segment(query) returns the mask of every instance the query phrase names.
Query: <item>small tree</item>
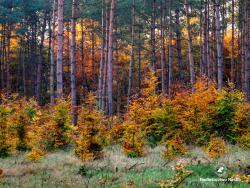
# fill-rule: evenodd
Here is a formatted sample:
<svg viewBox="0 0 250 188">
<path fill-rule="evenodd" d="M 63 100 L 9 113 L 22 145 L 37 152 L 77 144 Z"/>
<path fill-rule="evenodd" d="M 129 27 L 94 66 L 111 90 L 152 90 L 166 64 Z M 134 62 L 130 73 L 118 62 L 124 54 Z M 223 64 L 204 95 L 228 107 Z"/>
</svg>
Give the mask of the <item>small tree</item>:
<svg viewBox="0 0 250 188">
<path fill-rule="evenodd" d="M 83 161 L 93 160 L 101 157 L 102 156 L 102 152 L 105 139 L 105 123 L 103 115 L 100 111 L 97 110 L 96 99 L 92 92 L 87 96 L 87 101 L 85 106 L 81 108 L 80 112 L 79 113 L 78 124 L 77 129 L 75 135 L 75 154 Z"/>
</svg>

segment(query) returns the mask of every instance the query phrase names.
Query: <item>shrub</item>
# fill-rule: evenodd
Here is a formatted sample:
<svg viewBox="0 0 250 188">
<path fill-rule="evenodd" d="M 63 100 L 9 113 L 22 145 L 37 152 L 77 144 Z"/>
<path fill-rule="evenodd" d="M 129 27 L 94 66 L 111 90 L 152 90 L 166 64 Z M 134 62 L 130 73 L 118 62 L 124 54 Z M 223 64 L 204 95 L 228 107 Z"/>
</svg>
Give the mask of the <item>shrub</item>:
<svg viewBox="0 0 250 188">
<path fill-rule="evenodd" d="M 178 136 L 175 136 L 177 137 L 167 141 L 165 146 L 166 148 L 165 152 L 163 153 L 163 157 L 168 160 L 172 160 L 179 156 L 182 156 L 186 154 L 187 152 L 187 148 L 185 144 L 182 139 Z"/>
<path fill-rule="evenodd" d="M 28 144 L 29 140 L 27 138 L 28 132 L 32 125 L 35 119 L 36 115 L 37 103 L 33 100 L 28 100 L 24 98 L 13 102 L 12 108 L 13 112 L 11 115 L 8 120 L 9 126 L 11 130 L 15 140 L 15 148 L 18 150 L 25 150 L 29 149 Z"/>
<path fill-rule="evenodd" d="M 39 127 L 42 144 L 46 149 L 47 150 L 51 150 L 63 148 L 69 145 L 71 141 L 72 135 L 73 127 L 71 123 L 70 106 L 70 102 L 65 100 L 58 100 L 55 105 L 43 110 L 43 115 L 40 119 L 41 124 L 42 122 L 42 128 L 41 125 L 36 125 Z"/>
<path fill-rule="evenodd" d="M 235 143 L 237 135 L 234 130 L 235 130 L 235 124 L 234 119 L 236 111 L 244 102 L 244 95 L 243 93 L 238 91 L 231 88 L 225 88 L 225 89 L 218 91 L 218 95 L 215 103 L 213 106 L 214 112 L 212 117 L 213 119 L 213 124 L 211 130 L 211 134 L 215 134 L 219 136 L 232 143 Z"/>
<path fill-rule="evenodd" d="M 79 114 L 78 122 L 78 126 L 75 135 L 75 152 L 76 156 L 80 158 L 83 161 L 93 160 L 101 157 L 102 155 L 103 146 L 105 142 L 105 123 L 104 118 L 101 112 L 98 111 L 96 106 L 95 104 L 96 99 L 92 93 L 91 92 L 88 96 L 86 104 L 81 110 Z"/>
<path fill-rule="evenodd" d="M 224 140 L 218 137 L 214 137 L 216 138 L 212 138 L 205 149 L 206 152 L 208 153 L 209 157 L 213 158 L 217 158 L 227 153 L 228 152 L 228 148 L 227 148 L 225 143 Z"/>
<path fill-rule="evenodd" d="M 7 120 L 11 111 L 11 110 L 3 105 L 0 105 L 0 157 L 6 157 L 10 155 L 11 153 L 11 145 L 10 145 L 8 136 L 9 132 L 7 122 Z"/>
<path fill-rule="evenodd" d="M 146 76 L 144 82 L 144 89 L 143 89 L 140 97 L 135 99 L 131 101 L 128 112 L 125 117 L 125 124 L 132 125 L 130 128 L 137 129 L 133 124 L 138 125 L 138 126 L 142 132 L 141 136 L 147 140 L 151 147 L 155 146 L 160 142 L 167 131 L 167 127 L 172 127 L 172 124 L 175 124 L 175 118 L 169 100 L 166 100 L 164 96 L 155 93 L 155 89 L 157 86 L 157 78 L 151 70 Z M 129 147 L 131 147 L 128 143 Z"/>
<path fill-rule="evenodd" d="M 241 147 L 245 149 L 250 149 L 250 132 L 246 132 L 246 133 L 241 135 L 237 140 L 237 142 L 239 145 Z"/>
<path fill-rule="evenodd" d="M 114 126 L 112 126 L 108 133 L 107 137 L 108 141 L 110 144 L 114 144 L 121 143 L 125 133 L 126 128 L 123 124 L 119 125 L 120 124 L 114 124 Z"/>
<path fill-rule="evenodd" d="M 38 161 L 42 159 L 44 155 L 45 154 L 41 151 L 33 148 L 30 152 L 26 155 L 29 160 L 34 161 Z"/>
<path fill-rule="evenodd" d="M 185 91 L 178 93 L 175 97 L 172 102 L 173 107 L 177 117 L 177 122 L 181 127 L 182 137 L 186 143 L 192 143 L 202 145 L 208 142 L 210 135 L 209 131 L 212 124 L 212 118 L 213 110 L 211 107 L 212 104 L 215 103 L 216 97 L 216 88 L 214 83 L 209 81 L 205 79 L 199 78 L 195 85 L 195 92 L 191 93 Z"/>
<path fill-rule="evenodd" d="M 125 153 L 128 157 L 139 157 L 143 156 L 144 152 L 144 145 L 143 138 L 141 134 L 140 126 L 133 124 L 135 123 L 131 123 L 124 126 L 126 126 L 125 135 L 124 133 L 123 149 Z"/>
<path fill-rule="evenodd" d="M 176 119 L 172 106 L 168 103 L 170 102 L 166 102 L 163 107 L 155 108 L 157 109 L 152 110 L 150 115 L 145 118 L 142 124 L 142 130 L 144 135 L 147 139 L 149 144 L 151 147 L 155 147 L 162 139 L 167 133 L 169 138 L 170 137 L 173 130 L 176 126 Z"/>
<path fill-rule="evenodd" d="M 235 127 L 234 131 L 236 132 L 237 136 L 237 142 L 241 147 L 250 149 L 250 103 L 246 103 L 241 105 L 240 105 L 238 109 L 236 110 L 234 119 Z"/>
</svg>

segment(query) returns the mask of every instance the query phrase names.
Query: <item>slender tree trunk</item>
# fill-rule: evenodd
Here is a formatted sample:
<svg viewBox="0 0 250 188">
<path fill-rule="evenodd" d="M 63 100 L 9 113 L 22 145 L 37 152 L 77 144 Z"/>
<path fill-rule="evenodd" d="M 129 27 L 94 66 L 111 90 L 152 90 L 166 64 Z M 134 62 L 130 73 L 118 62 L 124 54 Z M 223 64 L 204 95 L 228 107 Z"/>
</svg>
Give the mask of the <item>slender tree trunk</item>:
<svg viewBox="0 0 250 188">
<path fill-rule="evenodd" d="M 204 66 L 203 73 L 205 75 L 207 75 L 207 64 L 208 66 L 207 57 L 207 48 L 208 44 L 207 46 L 208 40 L 207 42 L 208 36 L 207 38 L 208 33 L 207 28 L 207 4 L 208 4 L 207 0 L 205 0 L 204 5 L 204 15 L 203 30 L 203 36 L 204 40 L 203 47 L 203 55 L 204 59 L 203 66 L 204 64 L 203 68 Z"/>
<path fill-rule="evenodd" d="M 199 34 L 200 40 L 199 38 L 200 54 L 200 76 L 204 74 L 204 59 L 203 46 L 204 48 L 203 43 L 203 29 L 202 24 L 203 12 L 202 14 L 203 6 L 203 0 L 201 0 L 200 3 L 200 23 L 199 27 L 200 29 Z"/>
<path fill-rule="evenodd" d="M 156 75 L 156 53 L 155 38 L 155 33 L 156 25 L 155 27 L 156 13 L 156 0 L 153 0 L 152 9 L 151 25 L 151 44 L 152 56 L 152 60 L 151 64 L 152 68 Z"/>
<path fill-rule="evenodd" d="M 57 56 L 57 96 L 58 98 L 62 98 L 63 96 L 63 81 L 62 77 L 63 71 L 63 26 L 63 8 L 64 0 L 58 0 L 58 34 L 57 41 L 58 45 Z"/>
<path fill-rule="evenodd" d="M 100 110 L 102 106 L 102 98 L 103 92 L 102 87 L 103 83 L 104 67 L 104 59 L 105 43 L 105 31 L 104 33 L 105 27 L 105 23 L 104 19 L 105 21 L 104 12 L 105 14 L 104 9 L 104 0 L 102 0 L 102 30 L 101 47 L 101 53 L 100 64 L 99 71 L 98 88 L 98 106 Z"/>
<path fill-rule="evenodd" d="M 220 4 L 219 5 L 219 0 L 215 0 L 216 20 L 215 18 L 216 25 L 216 29 L 217 47 L 218 63 L 218 87 L 220 90 L 223 86 L 223 63 L 222 48 L 222 44 L 221 31 L 220 14 L 219 8 Z"/>
<path fill-rule="evenodd" d="M 10 58 L 11 48 L 10 49 L 11 41 L 11 26 L 9 23 L 8 27 L 7 40 L 7 56 L 6 60 L 7 58 L 6 73 L 6 95 L 7 101 L 10 97 L 11 84 L 10 79 L 11 79 L 10 76 L 10 68 L 11 58 L 10 60 L 11 56 Z"/>
<path fill-rule="evenodd" d="M 41 88 L 41 82 L 42 72 L 43 56 L 44 41 L 46 28 L 46 15 L 44 12 L 44 18 L 42 26 L 41 37 L 40 35 L 41 41 L 39 47 L 39 57 L 37 67 L 36 84 L 36 90 L 35 92 L 36 96 L 36 100 L 39 104 L 41 101 L 40 102 Z"/>
<path fill-rule="evenodd" d="M 55 74 L 54 76 L 55 70 L 54 72 L 55 66 L 55 51 L 54 53 L 55 47 L 55 30 L 56 14 L 56 0 L 54 0 L 53 5 L 53 10 L 52 21 L 52 25 L 51 42 L 51 48 L 50 71 L 50 100 L 51 104 L 54 104 L 55 100 L 54 89 L 54 80 Z"/>
<path fill-rule="evenodd" d="M 118 120 L 120 121 L 121 117 L 121 83 L 120 76 L 121 74 L 119 62 L 119 48 L 117 39 L 116 42 L 116 56 L 115 54 L 116 62 L 116 73 L 117 89 L 117 99 L 116 104 L 117 102 L 116 106 L 117 105 L 116 107 Z"/>
<path fill-rule="evenodd" d="M 110 20 L 109 29 L 109 39 L 108 62 L 108 82 L 108 114 L 111 119 L 113 116 L 113 34 L 114 22 L 115 8 L 116 4 L 116 0 L 111 0 Z"/>
<path fill-rule="evenodd" d="M 6 44 L 6 29 L 5 24 L 3 24 L 1 25 L 2 29 L 1 45 L 2 54 L 1 52 L 1 58 L 0 56 L 1 60 L 1 89 L 2 91 L 5 87 L 4 79 L 5 69 L 5 60 Z"/>
<path fill-rule="evenodd" d="M 106 111 L 107 103 L 107 78 L 108 62 L 108 56 L 109 46 L 108 48 L 109 42 L 109 15 L 110 17 L 108 7 L 107 5 L 106 10 L 106 28 L 105 39 L 106 37 L 105 44 L 105 56 L 104 69 L 103 82 L 102 89 L 103 93 L 102 98 L 102 108 L 100 108 L 104 111 Z"/>
<path fill-rule="evenodd" d="M 85 78 L 85 64 L 84 66 L 85 62 L 84 64 L 85 59 L 84 48 L 85 39 L 85 35 L 83 23 L 83 21 L 81 18 L 81 24 L 80 22 L 81 26 L 81 72 L 82 88 L 84 93 L 84 89 L 87 84 L 87 80 Z"/>
<path fill-rule="evenodd" d="M 92 64 L 91 77 L 92 83 L 95 83 L 95 38 L 94 31 L 92 31 L 91 34 L 91 60 Z"/>
<path fill-rule="evenodd" d="M 4 31 L 3 24 L 1 24 L 1 31 L 0 46 L 0 67 L 1 79 L 3 76 L 3 67 L 4 61 L 2 57 L 3 57 L 4 51 L 4 46 L 5 44 L 3 43 L 4 39 Z M 1 94 L 4 87 L 3 84 L 4 84 L 2 80 L 0 80 L 0 89 L 1 91 L 0 90 Z M 1 101 L 1 97 L 0 99 Z"/>
<path fill-rule="evenodd" d="M 25 63 L 25 49 L 24 40 L 22 36 L 21 41 L 21 47 L 20 51 L 21 55 L 21 59 L 22 73 L 22 86 L 23 86 L 22 90 L 24 97 L 26 94 L 26 78 Z"/>
<path fill-rule="evenodd" d="M 209 18 L 210 13 L 209 4 L 209 0 L 207 2 L 207 8 L 206 6 L 207 11 L 206 22 L 207 38 L 207 45 L 206 50 L 207 48 L 206 52 L 207 64 L 207 76 L 210 80 L 211 76 L 211 72 L 210 57 L 210 18 L 209 20 L 210 16 Z"/>
<path fill-rule="evenodd" d="M 169 12 L 169 36 L 168 53 L 168 93 L 170 97 L 171 95 L 172 79 L 172 71 L 173 57 L 172 46 L 173 34 L 172 29 L 173 25 L 172 24 L 172 15 L 171 11 L 172 5 L 172 1 L 170 1 Z"/>
<path fill-rule="evenodd" d="M 238 42 L 237 40 L 238 48 L 237 50 L 238 54 L 236 68 L 236 86 L 240 86 L 240 74 L 241 70 L 240 72 L 241 58 L 241 45 L 240 41 L 242 40 L 240 40 L 241 36 L 240 38 L 241 29 L 239 28 L 237 36 L 237 38 Z"/>
<path fill-rule="evenodd" d="M 130 101 L 132 86 L 133 75 L 134 61 L 134 53 L 135 41 L 134 37 L 135 33 L 134 35 L 135 29 L 135 0 L 132 0 L 132 19 L 131 36 L 131 46 L 130 59 L 129 72 L 129 76 L 128 93 L 128 99 L 127 106 L 129 109 Z"/>
<path fill-rule="evenodd" d="M 249 21 L 250 23 L 249 16 L 249 2 L 247 1 L 245 1 L 245 48 L 246 52 L 245 59 L 245 71 L 244 86 L 246 94 L 247 100 L 250 101 L 250 41 L 249 36 L 250 38 L 249 31 Z"/>
<path fill-rule="evenodd" d="M 193 49 L 192 44 L 191 29 L 189 13 L 189 5 L 187 0 L 185 0 L 185 7 L 186 11 L 187 23 L 188 39 L 188 51 L 189 61 L 190 77 L 190 82 L 192 87 L 192 91 L 194 91 L 195 75 L 194 66 L 194 62 L 192 49 L 192 47 Z"/>
<path fill-rule="evenodd" d="M 138 41 L 139 41 L 138 48 L 138 89 L 140 95 L 141 92 L 141 48 L 142 44 L 141 37 L 141 28 L 139 28 Z"/>
<path fill-rule="evenodd" d="M 183 78 L 182 71 L 182 57 L 181 42 L 181 34 L 180 29 L 181 31 L 180 20 L 180 15 L 179 17 L 180 10 L 178 8 L 175 10 L 176 18 L 176 28 L 177 26 L 176 33 L 176 38 L 177 42 L 176 42 L 178 61 L 178 78 L 180 82 Z"/>
<path fill-rule="evenodd" d="M 217 55 L 216 40 L 216 16 L 215 5 L 212 7 L 214 7 L 213 14 L 213 64 L 212 71 L 213 76 L 212 76 L 214 81 L 217 82 L 217 62 L 216 64 L 217 60 Z"/>
<path fill-rule="evenodd" d="M 234 83 L 235 83 L 235 63 L 234 50 L 235 36 L 234 38 L 235 30 L 235 15 L 234 13 L 235 9 L 234 5 L 235 7 L 235 2 L 236 1 L 232 0 L 232 41 L 231 46 L 232 44 L 231 52 L 232 50 L 231 54 L 232 52 L 231 57 L 231 82 Z"/>
<path fill-rule="evenodd" d="M 72 109 L 72 124 L 76 126 L 77 122 L 77 116 L 76 107 L 77 103 L 76 94 L 76 56 L 75 58 L 76 54 L 76 14 L 77 4 L 77 0 L 72 0 L 72 11 L 71 28 L 71 91 Z"/>
<path fill-rule="evenodd" d="M 166 92 L 166 62 L 165 45 L 165 28 L 164 30 L 165 24 L 165 10 L 163 6 L 163 4 L 161 4 L 161 74 L 162 82 L 161 80 L 162 84 L 161 82 L 162 88 L 162 94 L 165 94 Z"/>
</svg>

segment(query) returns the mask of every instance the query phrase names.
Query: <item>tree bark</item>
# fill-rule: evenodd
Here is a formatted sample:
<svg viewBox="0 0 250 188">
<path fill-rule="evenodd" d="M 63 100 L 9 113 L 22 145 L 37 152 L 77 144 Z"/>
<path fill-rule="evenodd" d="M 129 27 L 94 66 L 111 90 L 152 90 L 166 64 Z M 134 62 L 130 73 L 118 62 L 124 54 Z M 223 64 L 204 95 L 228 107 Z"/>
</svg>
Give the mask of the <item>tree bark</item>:
<svg viewBox="0 0 250 188">
<path fill-rule="evenodd" d="M 169 12 L 169 36 L 168 53 L 168 95 L 171 96 L 172 79 L 172 71 L 173 57 L 172 46 L 173 34 L 172 29 L 173 25 L 172 24 L 172 15 L 171 11 L 172 5 L 172 1 L 170 1 Z"/>
<path fill-rule="evenodd" d="M 188 40 L 188 51 L 189 61 L 190 77 L 190 81 L 192 89 L 192 91 L 194 91 L 195 75 L 194 66 L 194 62 L 192 49 L 192 47 L 193 49 L 192 44 L 191 29 L 189 13 L 189 5 L 187 0 L 185 0 L 185 5 L 187 21 Z"/>
<path fill-rule="evenodd" d="M 165 45 L 165 27 L 164 29 L 165 25 L 165 7 L 164 9 L 163 4 L 161 4 L 161 77 L 162 81 L 161 79 L 162 90 L 162 94 L 165 94 L 166 92 L 166 62 Z"/>
<path fill-rule="evenodd" d="M 129 109 L 130 101 L 132 86 L 133 73 L 134 65 L 134 53 L 135 41 L 134 37 L 135 33 L 134 35 L 135 29 L 135 0 L 132 0 L 132 17 L 131 34 L 131 46 L 130 57 L 129 72 L 129 76 L 128 93 L 127 106 Z"/>
<path fill-rule="evenodd" d="M 10 97 L 11 84 L 10 79 L 11 79 L 10 76 L 10 67 L 11 59 L 10 55 L 11 51 L 10 44 L 11 46 L 11 24 L 8 24 L 7 35 L 7 56 L 6 60 L 7 58 L 6 71 L 6 95 L 7 101 Z"/>
<path fill-rule="evenodd" d="M 77 105 L 76 92 L 76 55 L 76 16 L 77 0 L 72 0 L 72 11 L 71 28 L 71 91 L 72 109 L 72 123 L 75 127 L 77 123 L 77 114 L 76 109 Z"/>
<path fill-rule="evenodd" d="M 236 1 L 232 0 L 232 39 L 231 43 L 232 41 L 231 46 L 232 44 L 231 52 L 232 50 L 231 54 L 232 52 L 231 57 L 231 82 L 234 83 L 235 83 L 235 61 L 234 52 L 235 44 L 234 46 L 235 40 L 235 36 L 234 38 L 235 30 L 235 15 L 234 13 L 235 9 L 234 5 L 235 7 L 235 2 Z"/>
<path fill-rule="evenodd" d="M 155 32 L 156 28 L 155 24 L 156 18 L 156 0 L 153 0 L 152 9 L 151 24 L 151 44 L 152 56 L 152 60 L 151 64 L 152 68 L 156 75 L 156 50 L 155 41 L 156 43 L 155 38 Z"/>
<path fill-rule="evenodd" d="M 98 106 L 100 110 L 102 106 L 102 98 L 103 92 L 102 87 L 103 83 L 104 69 L 104 57 L 105 53 L 104 55 L 105 49 L 105 31 L 104 33 L 105 27 L 105 23 L 104 19 L 105 21 L 104 13 L 105 15 L 104 10 L 104 0 L 102 0 L 102 30 L 101 47 L 101 52 L 100 65 L 99 70 L 98 87 Z"/>
<path fill-rule="evenodd" d="M 52 25 L 51 42 L 51 49 L 50 66 L 50 100 L 51 104 L 54 104 L 55 100 L 54 87 L 54 80 L 55 74 L 54 76 L 55 71 L 54 73 L 55 65 L 55 51 L 54 53 L 55 47 L 55 30 L 56 14 L 56 0 L 54 0 L 53 5 Z"/>
<path fill-rule="evenodd" d="M 181 31 L 180 24 L 180 18 L 179 13 L 180 15 L 180 10 L 177 8 L 175 12 L 176 16 L 176 28 L 177 26 L 176 33 L 176 41 L 177 39 L 176 45 L 177 49 L 178 63 L 178 77 L 179 81 L 182 81 L 183 77 L 182 72 L 182 57 L 181 42 L 181 33 L 180 29 Z"/>
<path fill-rule="evenodd" d="M 58 44 L 57 57 L 57 96 L 58 98 L 62 98 L 63 96 L 63 81 L 62 77 L 63 73 L 63 26 L 64 28 L 63 21 L 63 10 L 64 0 L 58 0 L 58 33 L 57 40 Z"/>
<path fill-rule="evenodd" d="M 108 82 L 108 115 L 111 119 L 113 116 L 113 34 L 114 22 L 115 8 L 116 4 L 116 0 L 111 0 L 110 20 L 109 27 L 109 39 L 108 62 Z"/>
<path fill-rule="evenodd" d="M 215 18 L 216 26 L 216 34 L 217 42 L 216 40 L 217 45 L 217 49 L 218 63 L 218 87 L 220 90 L 223 86 L 223 62 L 222 49 L 222 45 L 221 30 L 220 15 L 219 6 L 220 8 L 219 0 L 215 0 L 216 20 Z"/>
<path fill-rule="evenodd" d="M 41 37 L 40 35 L 41 41 L 39 47 L 39 57 L 37 67 L 36 88 L 35 95 L 36 93 L 36 100 L 39 104 L 41 101 L 40 102 L 41 90 L 41 82 L 42 72 L 43 56 L 44 41 L 46 28 L 46 15 L 44 12 L 44 17 L 42 26 Z"/>
</svg>

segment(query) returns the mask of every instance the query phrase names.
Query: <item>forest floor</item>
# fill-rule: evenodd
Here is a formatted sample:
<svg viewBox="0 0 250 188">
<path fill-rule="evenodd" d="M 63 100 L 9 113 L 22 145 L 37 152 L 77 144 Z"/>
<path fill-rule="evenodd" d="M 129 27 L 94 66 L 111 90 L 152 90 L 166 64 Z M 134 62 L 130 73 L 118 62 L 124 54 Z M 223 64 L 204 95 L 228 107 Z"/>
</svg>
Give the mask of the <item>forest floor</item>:
<svg viewBox="0 0 250 188">
<path fill-rule="evenodd" d="M 8 158 L 0 159 L 0 169 L 4 170 L 0 178 L 0 187 L 7 187 L 36 188 L 43 187 L 47 188 L 62 187 L 82 187 L 94 188 L 97 187 L 129 187 L 150 188 L 159 187 L 159 182 L 167 180 L 175 175 L 174 167 L 177 162 L 185 162 L 190 163 L 186 168 L 192 171 L 192 174 L 185 179 L 178 187 L 193 188 L 197 187 L 212 188 L 229 188 L 233 187 L 246 188 L 250 186 L 242 182 L 219 182 L 201 181 L 201 178 L 225 178 L 230 177 L 235 173 L 242 171 L 245 166 L 249 165 L 250 159 L 250 151 L 245 151 L 235 146 L 230 146 L 230 152 L 219 159 L 213 160 L 209 159 L 201 148 L 191 148 L 188 156 L 177 159 L 168 163 L 161 158 L 161 152 L 163 149 L 161 145 L 153 149 L 148 148 L 146 157 L 139 158 L 128 158 L 122 154 L 122 149 L 118 146 L 113 146 L 105 150 L 103 159 L 96 160 L 91 162 L 83 163 L 76 158 L 72 149 L 50 153 L 40 161 L 36 162 L 32 162 L 27 159 L 24 152 Z M 223 173 L 218 173 L 219 167 L 224 167 Z"/>
</svg>

